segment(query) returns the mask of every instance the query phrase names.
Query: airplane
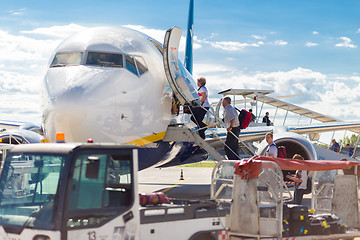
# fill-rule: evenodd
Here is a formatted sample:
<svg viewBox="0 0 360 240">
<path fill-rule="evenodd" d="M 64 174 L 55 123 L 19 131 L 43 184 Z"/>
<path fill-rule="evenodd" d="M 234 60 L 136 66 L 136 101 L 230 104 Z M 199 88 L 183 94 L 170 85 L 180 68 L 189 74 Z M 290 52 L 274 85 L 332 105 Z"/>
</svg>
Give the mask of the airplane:
<svg viewBox="0 0 360 240">
<path fill-rule="evenodd" d="M 13 121 L 7 121 L 4 120 L 0 121 L 0 128 L 4 128 L 0 130 L 0 143 L 9 144 L 20 144 L 35 143 L 39 142 L 43 139 L 42 134 L 43 132 L 42 127 L 36 124 L 27 122 Z"/>
<path fill-rule="evenodd" d="M 43 81 L 44 90 L 42 96 L 43 118 L 43 129 L 45 137 L 51 142 L 55 142 L 56 132 L 64 132 L 67 142 L 85 142 L 90 138 L 95 142 L 109 142 L 125 144 L 134 144 L 139 146 L 139 170 L 154 166 L 171 166 L 201 161 L 207 158 L 208 154 L 194 142 L 180 141 L 163 141 L 169 125 L 182 124 L 180 118 L 171 112 L 174 101 L 195 106 L 199 104 L 196 84 L 191 74 L 192 68 L 193 7 L 194 1 L 190 0 L 185 66 L 178 60 L 178 52 L 181 35 L 181 29 L 174 27 L 167 31 L 163 44 L 144 34 L 128 28 L 120 27 L 97 27 L 88 29 L 75 34 L 66 39 L 59 45 L 50 58 L 48 70 Z M 309 159 L 316 159 L 316 155 L 311 143 L 299 134 L 284 131 L 285 135 L 293 134 L 293 138 L 288 137 L 285 141 L 294 144 L 294 149 L 301 146 Z M 264 136 L 266 131 L 277 131 L 273 128 L 263 127 L 261 129 L 251 128 L 241 133 L 241 139 L 252 141 Z M 219 134 L 208 133 L 206 141 L 216 148 L 223 148 L 219 143 L 218 136 L 224 133 L 224 129 L 215 127 L 212 131 Z M 20 128 L 14 129 L 13 134 L 18 131 L 20 140 L 27 139 L 26 143 L 41 141 L 20 136 L 30 130 Z M 6 131 L 0 134 L 0 139 L 11 138 L 10 132 Z M 7 124 L 2 121 L 2 127 Z M 18 126 L 25 125 L 18 122 Z"/>
<path fill-rule="evenodd" d="M 181 162 L 190 157 L 194 161 L 200 161 L 206 158 L 206 153 L 198 147 L 191 143 L 166 142 L 162 141 L 168 126 L 174 121 L 171 111 L 173 100 L 174 88 L 164 69 L 164 64 L 167 64 L 178 84 L 182 85 L 183 90 L 178 90 L 177 97 L 182 103 L 189 102 L 195 105 L 198 101 L 197 86 L 191 75 L 178 59 L 178 46 L 182 31 L 176 27 L 166 33 L 165 46 L 148 36 L 132 29 L 121 27 L 96 27 L 77 33 L 63 41 L 57 48 L 52 56 L 49 67 L 44 79 L 43 112 L 43 121 L 45 134 L 51 142 L 55 141 L 55 132 L 64 132 L 67 142 L 83 142 L 90 138 L 95 142 L 110 142 L 130 144 L 134 144 L 140 147 L 139 156 L 139 168 L 143 169 L 161 161 L 166 162 L 170 159 L 177 159 Z M 193 22 L 193 0 L 190 0 L 190 6 L 188 28 L 192 30 Z M 187 54 L 187 63 L 190 70 L 192 66 L 192 52 Z M 192 38 L 187 43 L 192 45 Z M 202 154 L 192 154 L 198 152 Z"/>
</svg>

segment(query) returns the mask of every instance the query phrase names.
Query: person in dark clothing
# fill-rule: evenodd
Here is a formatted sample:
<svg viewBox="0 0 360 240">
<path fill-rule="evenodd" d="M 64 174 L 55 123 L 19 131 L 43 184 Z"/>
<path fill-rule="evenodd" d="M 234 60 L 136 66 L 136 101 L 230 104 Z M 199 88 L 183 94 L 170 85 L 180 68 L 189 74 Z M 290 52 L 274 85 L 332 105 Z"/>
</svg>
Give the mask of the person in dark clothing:
<svg viewBox="0 0 360 240">
<path fill-rule="evenodd" d="M 304 170 L 297 170 L 295 174 L 296 175 L 288 175 L 286 176 L 287 178 L 296 182 L 296 186 L 294 194 L 295 204 L 301 205 L 304 193 L 307 188 L 308 172 Z M 305 159 L 299 154 L 295 154 L 292 159 L 303 160 Z"/>
<path fill-rule="evenodd" d="M 229 160 L 235 160 L 239 159 L 238 154 L 238 139 L 240 132 L 240 125 L 237 112 L 236 112 L 235 108 L 231 105 L 231 101 L 230 97 L 225 97 L 222 101 L 222 105 L 224 108 L 224 121 L 226 125 L 227 129 L 227 135 L 225 143 L 225 152 Z"/>
<path fill-rule="evenodd" d="M 263 123 L 266 123 L 267 126 L 270 126 L 272 123 L 269 118 L 269 112 L 266 112 L 265 116 L 263 118 Z"/>
<path fill-rule="evenodd" d="M 255 122 L 256 118 L 256 116 L 252 113 L 252 109 L 249 109 L 249 111 L 251 114 L 251 119 L 252 117 L 251 121 L 254 122 Z"/>
<path fill-rule="evenodd" d="M 351 158 L 353 156 L 354 152 L 354 148 L 351 147 L 350 144 L 346 144 L 346 148 L 348 149 L 348 154 Z"/>
<path fill-rule="evenodd" d="M 338 153 L 340 152 L 340 147 L 339 143 L 337 143 L 335 139 L 332 139 L 332 147 L 331 145 L 330 149 Z"/>
</svg>

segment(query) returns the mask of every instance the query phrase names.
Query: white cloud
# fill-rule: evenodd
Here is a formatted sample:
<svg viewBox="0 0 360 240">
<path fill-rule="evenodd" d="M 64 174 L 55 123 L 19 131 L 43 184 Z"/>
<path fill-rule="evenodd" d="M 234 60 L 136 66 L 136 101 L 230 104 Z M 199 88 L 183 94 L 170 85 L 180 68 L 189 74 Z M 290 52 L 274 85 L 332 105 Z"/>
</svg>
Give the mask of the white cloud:
<svg viewBox="0 0 360 240">
<path fill-rule="evenodd" d="M 319 34 L 319 32 L 315 31 L 313 31 L 312 34 L 315 35 Z"/>
<path fill-rule="evenodd" d="M 211 33 L 210 39 L 215 37 L 219 35 L 218 33 Z"/>
<path fill-rule="evenodd" d="M 357 31 L 357 33 L 360 33 L 360 27 Z"/>
<path fill-rule="evenodd" d="M 278 40 L 273 43 L 275 45 L 283 46 L 288 44 L 288 42 L 282 40 Z"/>
<path fill-rule="evenodd" d="M 70 35 L 80 31 L 86 29 L 86 27 L 80 25 L 74 24 L 68 24 L 70 25 L 58 26 L 54 26 L 46 28 L 39 28 L 29 31 L 21 31 L 21 33 L 26 34 L 33 34 L 46 36 L 50 36 L 59 38 L 63 38 L 62 39 L 67 37 Z"/>
<path fill-rule="evenodd" d="M 23 15 L 26 9 L 27 8 L 20 8 L 22 9 L 14 10 L 9 11 L 10 14 L 13 15 Z"/>
<path fill-rule="evenodd" d="M 308 42 L 304 45 L 307 47 L 311 47 L 320 45 L 317 43 Z"/>
<path fill-rule="evenodd" d="M 53 39 L 46 38 L 49 36 L 62 36 L 54 34 L 54 28 L 50 27 L 48 33 L 50 34 L 40 34 L 47 32 L 45 28 L 35 29 L 34 31 L 20 32 L 20 34 L 11 34 L 0 29 L 0 47 L 2 50 L 0 57 L 0 89 L 1 103 L 0 110 L 0 119 L 40 122 L 41 113 L 40 112 L 40 96 L 41 82 L 45 73 L 46 67 L 50 56 L 56 47 L 62 40 L 61 38 Z M 39 34 L 43 37 L 32 38 L 29 34 Z M 65 32 L 65 29 L 59 32 Z M 70 27 L 69 32 L 73 29 Z"/>
<path fill-rule="evenodd" d="M 341 43 L 336 44 L 335 46 L 338 47 L 344 47 L 353 48 L 357 48 L 357 46 L 351 43 L 353 41 L 350 38 L 346 37 L 340 37 L 341 41 L 342 40 L 344 41 Z"/>
<path fill-rule="evenodd" d="M 223 90 L 231 88 L 248 89 L 275 90 L 272 96 L 297 95 L 302 95 L 295 97 L 284 100 L 289 102 L 317 112 L 343 120 L 355 120 L 360 118 L 360 80 L 358 76 L 333 75 L 329 75 L 302 68 L 297 68 L 289 71 L 263 72 L 250 73 L 226 66 L 216 65 L 194 64 L 194 76 L 205 76 L 207 79 L 207 85 L 210 95 L 211 102 L 217 102 L 220 97 L 217 93 Z"/>
<path fill-rule="evenodd" d="M 146 34 L 158 41 L 158 42 L 163 43 L 166 31 L 167 30 L 151 29 L 144 27 L 146 26 L 138 25 L 123 25 L 123 27 L 131 28 Z"/>
<path fill-rule="evenodd" d="M 166 31 L 167 30 L 151 29 L 144 27 L 146 26 L 138 25 L 123 25 L 123 27 L 126 27 L 131 28 L 146 34 L 147 35 L 153 38 L 162 44 L 163 44 Z M 201 44 L 205 41 L 203 40 L 199 40 L 196 35 L 193 38 L 193 49 L 198 49 L 202 47 L 202 45 Z M 186 37 L 182 36 L 180 41 L 180 45 L 179 52 L 185 52 Z"/>
<path fill-rule="evenodd" d="M 242 50 L 247 47 L 259 47 L 263 44 L 262 42 L 254 43 L 244 43 L 229 41 L 222 41 L 220 42 L 210 42 L 210 45 L 216 48 L 217 48 L 228 51 L 237 51 Z"/>
<path fill-rule="evenodd" d="M 259 39 L 262 40 L 266 39 L 266 36 L 252 35 L 251 37 L 255 39 Z"/>
<path fill-rule="evenodd" d="M 45 54 L 54 50 L 57 45 L 59 44 L 59 40 L 49 40 L 45 39 L 41 40 L 35 39 L 20 35 L 12 35 L 5 31 L 0 30 L 0 48 L 2 49 L 2 53 L 0 56 L 0 63 L 4 64 L 8 67 L 10 63 L 17 62 L 21 63 L 20 67 L 24 67 L 22 65 L 26 63 L 28 66 L 34 63 L 34 58 L 37 61 L 43 61 L 46 59 Z"/>
</svg>

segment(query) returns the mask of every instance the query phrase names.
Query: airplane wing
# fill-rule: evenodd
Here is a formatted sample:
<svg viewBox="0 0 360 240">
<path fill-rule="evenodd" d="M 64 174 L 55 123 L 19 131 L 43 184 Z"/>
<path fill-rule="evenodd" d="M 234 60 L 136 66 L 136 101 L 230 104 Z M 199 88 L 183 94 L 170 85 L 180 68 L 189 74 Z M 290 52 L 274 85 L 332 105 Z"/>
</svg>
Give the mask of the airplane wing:
<svg viewBox="0 0 360 240">
<path fill-rule="evenodd" d="M 13 121 L 4 120 L 0 120 L 0 128 L 7 129 L 13 129 L 18 128 L 24 124 L 25 124 L 25 122 Z"/>
<path fill-rule="evenodd" d="M 322 122 L 326 123 L 327 122 L 340 122 L 341 120 L 319 113 L 299 106 L 283 101 L 278 98 L 266 96 L 274 91 L 269 90 L 263 90 L 241 89 L 228 89 L 218 93 L 224 96 L 229 95 L 231 96 L 240 95 L 248 99 L 255 100 L 260 103 L 269 105 L 297 114 Z"/>
<path fill-rule="evenodd" d="M 332 122 L 315 124 L 307 125 L 291 126 L 287 126 L 288 130 L 289 131 L 301 134 L 308 134 L 324 132 L 338 131 L 345 130 L 354 131 L 352 132 L 359 133 L 360 131 L 360 122 L 352 121 L 354 122 Z"/>
<path fill-rule="evenodd" d="M 311 124 L 306 125 L 284 126 L 268 126 L 248 127 L 247 129 L 241 130 L 240 135 L 240 140 L 245 142 L 250 141 L 259 141 L 263 140 L 267 132 L 272 132 L 276 133 L 281 132 L 294 132 L 300 134 L 315 134 L 323 132 L 329 132 L 334 131 L 347 130 L 356 132 L 360 132 L 360 122 L 331 122 L 327 123 Z M 225 128 L 211 128 L 208 132 L 206 141 L 212 145 L 217 146 L 216 142 L 219 142 L 218 138 L 225 139 L 227 132 Z"/>
</svg>

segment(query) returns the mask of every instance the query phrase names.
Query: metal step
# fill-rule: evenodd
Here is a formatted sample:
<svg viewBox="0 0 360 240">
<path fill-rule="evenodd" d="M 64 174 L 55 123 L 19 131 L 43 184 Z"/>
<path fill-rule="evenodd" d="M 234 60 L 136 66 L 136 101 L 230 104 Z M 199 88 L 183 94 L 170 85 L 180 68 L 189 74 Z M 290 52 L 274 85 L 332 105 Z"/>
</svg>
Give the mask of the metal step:
<svg viewBox="0 0 360 240">
<path fill-rule="evenodd" d="M 170 142 L 174 141 L 183 142 L 193 142 L 195 143 L 213 157 L 214 160 L 218 161 L 225 160 L 225 158 L 216 150 L 196 133 L 185 127 L 184 124 L 178 124 L 174 125 L 169 125 L 163 140 L 165 142 Z"/>
</svg>

